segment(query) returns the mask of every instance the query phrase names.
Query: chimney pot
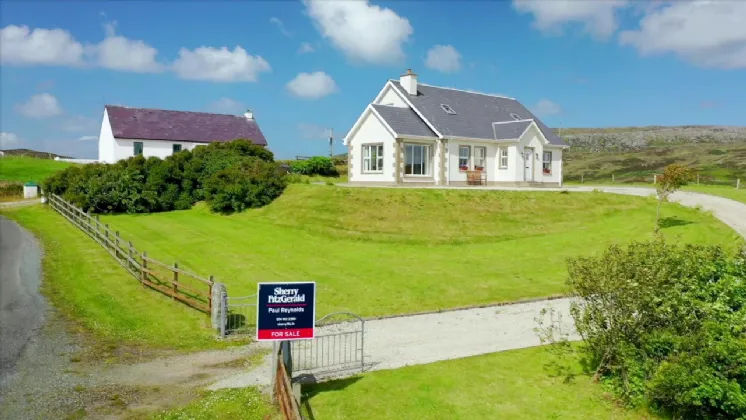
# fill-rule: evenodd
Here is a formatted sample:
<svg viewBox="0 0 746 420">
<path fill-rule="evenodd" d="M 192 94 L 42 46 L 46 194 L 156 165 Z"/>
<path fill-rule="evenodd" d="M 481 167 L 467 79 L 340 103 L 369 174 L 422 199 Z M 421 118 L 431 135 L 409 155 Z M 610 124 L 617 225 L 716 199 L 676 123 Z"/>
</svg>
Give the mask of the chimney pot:
<svg viewBox="0 0 746 420">
<path fill-rule="evenodd" d="M 253 112 L 250 110 L 248 108 L 244 114 L 244 117 L 247 119 L 253 119 Z"/>
</svg>

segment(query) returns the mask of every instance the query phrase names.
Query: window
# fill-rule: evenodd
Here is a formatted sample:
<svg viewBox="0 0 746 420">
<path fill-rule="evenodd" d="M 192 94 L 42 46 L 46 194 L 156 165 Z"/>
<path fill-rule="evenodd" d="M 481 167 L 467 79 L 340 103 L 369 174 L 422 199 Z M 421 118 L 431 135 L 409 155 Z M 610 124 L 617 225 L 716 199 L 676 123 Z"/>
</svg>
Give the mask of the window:
<svg viewBox="0 0 746 420">
<path fill-rule="evenodd" d="M 508 168 L 508 149 L 506 148 L 500 148 L 499 151 L 499 168 L 504 169 Z"/>
<path fill-rule="evenodd" d="M 383 144 L 377 145 L 363 145 L 363 173 L 379 173 L 383 171 Z"/>
<path fill-rule="evenodd" d="M 549 152 L 545 151 L 544 153 L 543 151 L 543 173 L 546 174 L 551 174 L 552 153 L 550 150 Z"/>
<path fill-rule="evenodd" d="M 514 113 L 510 113 L 510 116 L 515 120 L 517 121 L 522 119 L 521 118 L 519 115 L 518 115 Z"/>
<path fill-rule="evenodd" d="M 486 147 L 474 147 L 474 170 L 481 171 L 485 170 L 486 152 Z"/>
<path fill-rule="evenodd" d="M 180 144 L 173 144 L 172 148 L 172 152 L 175 153 L 180 152 L 182 149 L 182 145 Z"/>
<path fill-rule="evenodd" d="M 456 113 L 449 105 L 445 104 L 441 104 L 440 106 L 447 114 L 456 115 Z"/>
<path fill-rule="evenodd" d="M 459 171 L 466 171 L 470 169 L 470 146 L 459 146 Z"/>
<path fill-rule="evenodd" d="M 429 145 L 409 144 L 405 144 L 405 175 L 411 175 L 420 176 L 431 175 L 431 148 Z"/>
<path fill-rule="evenodd" d="M 134 142 L 134 154 L 135 156 L 144 154 L 143 153 L 143 143 L 141 142 Z"/>
</svg>

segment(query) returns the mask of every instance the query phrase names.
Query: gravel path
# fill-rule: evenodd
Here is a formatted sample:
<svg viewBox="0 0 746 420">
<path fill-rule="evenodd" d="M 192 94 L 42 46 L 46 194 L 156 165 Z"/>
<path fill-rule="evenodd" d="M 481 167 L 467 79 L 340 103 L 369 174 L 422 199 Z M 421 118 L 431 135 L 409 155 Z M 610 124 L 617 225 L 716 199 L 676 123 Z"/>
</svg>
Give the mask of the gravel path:
<svg viewBox="0 0 746 420">
<path fill-rule="evenodd" d="M 577 340 L 569 312 L 570 299 L 558 299 L 525 303 L 365 321 L 365 352 L 366 364 L 369 370 L 393 369 L 405 366 L 429 363 L 507 350 L 525 348 L 539 345 L 540 341 L 534 330 L 542 309 L 550 308 L 560 315 L 564 330 L 572 333 L 569 338 Z M 746 238 L 746 205 L 726 198 L 691 192 L 678 192 L 670 199 L 686 206 L 693 207 L 698 206 L 708 211 Z M 462 187 L 454 187 L 450 189 L 513 190 L 528 191 L 568 191 L 587 192 L 599 190 L 609 193 L 640 196 L 656 195 L 655 190 L 650 188 L 624 187 L 584 187 L 550 188 Z M 268 385 L 270 362 L 267 358 L 263 366 L 222 380 L 211 385 L 210 389 Z M 340 184 L 351 187 L 360 186 Z"/>
</svg>

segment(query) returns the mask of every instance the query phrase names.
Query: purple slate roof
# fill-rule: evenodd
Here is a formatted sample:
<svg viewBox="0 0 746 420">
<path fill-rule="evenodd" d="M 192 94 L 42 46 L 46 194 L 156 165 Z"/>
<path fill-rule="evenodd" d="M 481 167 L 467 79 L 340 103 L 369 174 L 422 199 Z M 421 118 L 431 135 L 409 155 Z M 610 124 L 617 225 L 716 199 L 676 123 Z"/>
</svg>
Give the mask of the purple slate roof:
<svg viewBox="0 0 746 420">
<path fill-rule="evenodd" d="M 119 106 L 105 105 L 114 138 L 200 142 L 204 143 L 229 141 L 241 138 L 251 140 L 254 144 L 266 146 L 267 142 L 256 121 L 242 116 L 179 111 L 123 107 Z"/>
</svg>

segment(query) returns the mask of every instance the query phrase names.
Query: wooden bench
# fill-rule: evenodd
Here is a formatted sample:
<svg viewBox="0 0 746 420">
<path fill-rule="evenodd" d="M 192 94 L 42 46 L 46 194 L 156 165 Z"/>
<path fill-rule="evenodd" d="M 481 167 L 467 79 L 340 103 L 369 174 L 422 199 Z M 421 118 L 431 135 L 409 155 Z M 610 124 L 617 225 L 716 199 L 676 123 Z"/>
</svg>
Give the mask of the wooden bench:
<svg viewBox="0 0 746 420">
<path fill-rule="evenodd" d="M 467 171 L 467 185 L 486 185 L 486 171 L 479 171 L 474 170 L 470 171 Z"/>
</svg>

